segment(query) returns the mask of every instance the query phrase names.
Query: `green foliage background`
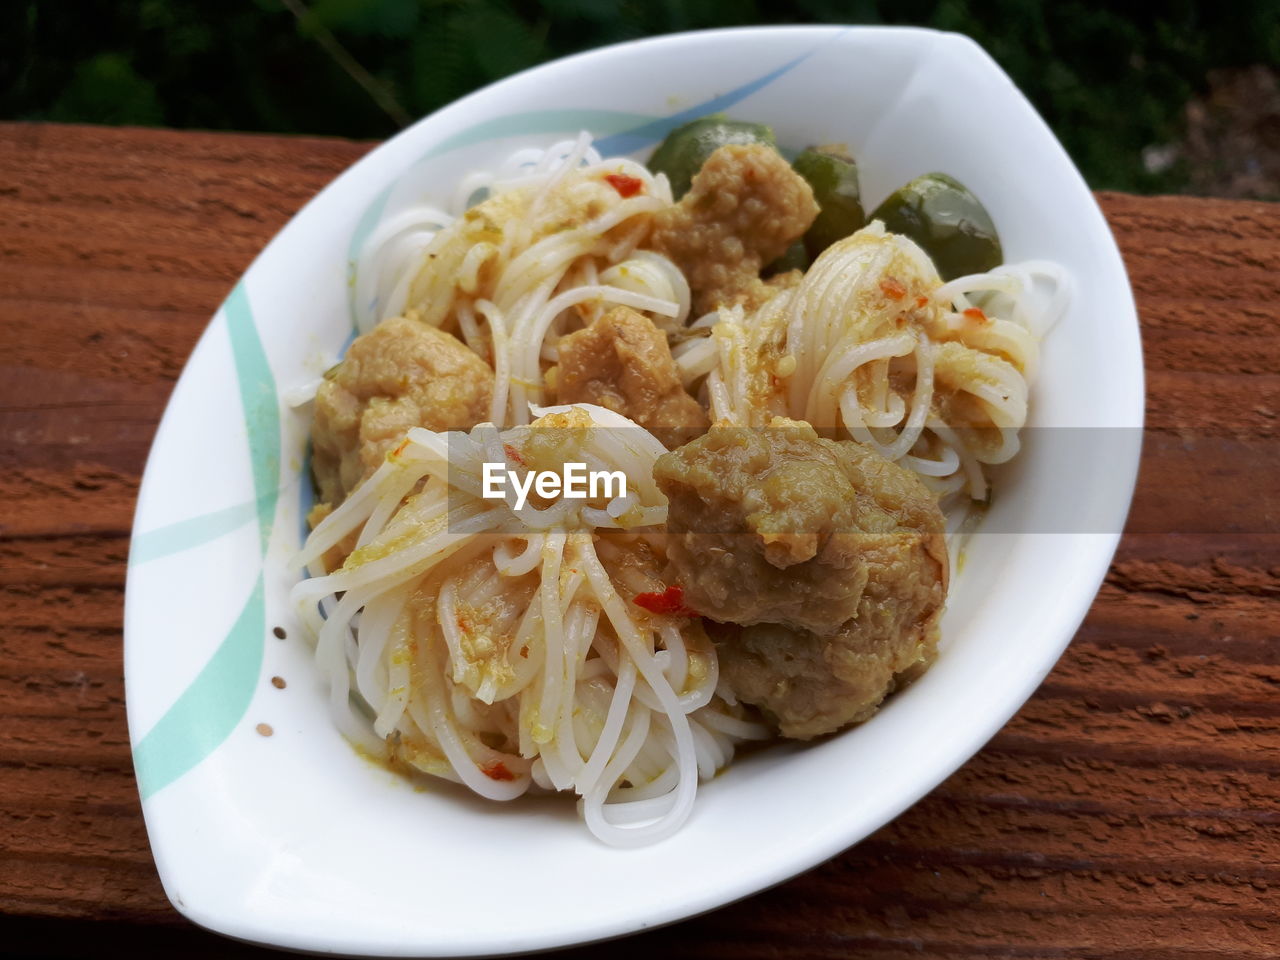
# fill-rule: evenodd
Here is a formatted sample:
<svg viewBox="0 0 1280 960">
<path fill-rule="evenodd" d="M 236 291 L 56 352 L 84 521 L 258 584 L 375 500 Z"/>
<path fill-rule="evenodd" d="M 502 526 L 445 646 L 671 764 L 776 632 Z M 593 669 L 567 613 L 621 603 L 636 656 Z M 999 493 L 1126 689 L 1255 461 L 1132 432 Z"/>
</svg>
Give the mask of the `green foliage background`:
<svg viewBox="0 0 1280 960">
<path fill-rule="evenodd" d="M 883 23 L 923 25 L 969 33 L 1000 62 L 1055 129 L 1094 187 L 1148 192 L 1180 189 L 1187 173 L 1177 166 L 1156 176 L 1143 170 L 1141 149 L 1177 138 L 1186 101 L 1203 89 L 1210 68 L 1280 63 L 1280 2 L 1269 0 L 1083 3 L 1079 1 L 994 0 L 984 3 L 949 0 L 685 0 L 305 0 L 122 0 L 112 3 L 71 0 L 0 0 L 0 117 L 384 138 L 397 128 L 395 104 L 414 119 L 485 83 L 540 62 L 598 45 L 679 30 L 758 23 Z M 385 109 L 339 64 L 335 43 L 368 70 L 391 110 Z"/>
</svg>

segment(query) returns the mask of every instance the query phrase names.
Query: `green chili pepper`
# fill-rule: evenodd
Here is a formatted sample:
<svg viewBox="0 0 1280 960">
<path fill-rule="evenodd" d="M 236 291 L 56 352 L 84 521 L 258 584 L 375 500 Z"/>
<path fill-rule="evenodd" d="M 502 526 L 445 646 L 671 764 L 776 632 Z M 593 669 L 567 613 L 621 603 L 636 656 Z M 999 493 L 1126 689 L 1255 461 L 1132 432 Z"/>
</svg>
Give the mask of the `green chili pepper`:
<svg viewBox="0 0 1280 960">
<path fill-rule="evenodd" d="M 828 148 L 809 148 L 802 152 L 792 166 L 809 184 L 821 211 L 803 238 L 809 258 L 815 258 L 833 243 L 848 236 L 865 225 L 866 219 L 861 201 L 856 164 L 851 158 Z"/>
<path fill-rule="evenodd" d="M 648 162 L 649 169 L 655 173 L 665 173 L 670 182 L 674 198 L 678 201 L 688 190 L 692 180 L 708 157 L 717 149 L 725 145 L 764 143 L 776 149 L 776 141 L 772 130 L 765 125 L 729 120 L 722 114 L 713 114 L 690 122 L 672 131 L 655 150 Z"/>
<path fill-rule="evenodd" d="M 943 280 L 990 270 L 1004 262 L 1001 245 L 992 219 L 975 195 L 955 179 L 940 173 L 930 173 L 917 178 L 890 195 L 873 213 L 871 219 L 880 219 L 887 230 L 910 237 L 929 255 Z"/>
</svg>

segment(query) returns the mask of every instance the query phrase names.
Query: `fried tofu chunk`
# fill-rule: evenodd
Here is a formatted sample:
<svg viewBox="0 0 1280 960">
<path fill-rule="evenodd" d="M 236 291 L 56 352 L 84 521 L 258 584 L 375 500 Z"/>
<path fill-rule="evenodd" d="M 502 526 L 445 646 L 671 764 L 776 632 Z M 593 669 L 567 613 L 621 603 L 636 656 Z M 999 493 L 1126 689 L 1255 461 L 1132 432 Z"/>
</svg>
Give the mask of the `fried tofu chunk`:
<svg viewBox="0 0 1280 960">
<path fill-rule="evenodd" d="M 759 305 L 775 291 L 759 277 L 761 269 L 775 260 L 810 227 L 819 210 L 810 187 L 774 148 L 761 144 L 723 146 L 712 153 L 692 182 L 692 186 L 679 203 L 656 214 L 649 245 L 672 259 L 689 280 L 696 314 L 703 314 L 720 306 L 741 304 L 750 309 Z"/>
<path fill-rule="evenodd" d="M 587 327 L 563 337 L 558 343 L 559 367 L 556 376 L 557 397 L 561 403 L 586 402 L 596 404 L 624 415 L 667 441 L 673 436 L 687 437 L 704 431 L 708 424 L 707 414 L 696 400 L 684 390 L 665 336 L 648 318 L 627 307 L 615 307 Z"/>
<path fill-rule="evenodd" d="M 343 361 L 323 382 L 315 399 L 312 464 L 321 502 L 335 508 L 364 479 L 371 475 L 409 429 L 420 426 L 433 430 L 468 429 L 487 418 L 494 377 L 488 364 L 452 335 L 415 320 L 394 317 L 353 341 Z"/>
</svg>

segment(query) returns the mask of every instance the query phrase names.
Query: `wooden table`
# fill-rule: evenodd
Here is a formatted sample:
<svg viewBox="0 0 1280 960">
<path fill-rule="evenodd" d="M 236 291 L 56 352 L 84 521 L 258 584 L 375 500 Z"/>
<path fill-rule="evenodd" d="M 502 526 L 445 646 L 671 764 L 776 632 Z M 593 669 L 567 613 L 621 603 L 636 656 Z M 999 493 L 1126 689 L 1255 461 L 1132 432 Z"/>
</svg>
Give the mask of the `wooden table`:
<svg viewBox="0 0 1280 960">
<path fill-rule="evenodd" d="M 1100 195 L 1126 257 L 1141 312 L 1147 362 L 1150 424 L 1168 430 L 1149 437 L 1129 532 L 1083 629 L 1042 688 L 981 753 L 910 811 L 844 855 L 780 887 L 700 918 L 613 945 L 583 949 L 590 956 L 1256 958 L 1280 956 L 1280 526 L 1275 493 L 1280 406 L 1280 204 Z M 254 953 L 190 925 L 169 906 L 150 857 L 133 778 L 125 723 L 120 643 L 125 564 L 134 499 L 154 428 L 185 358 L 219 302 L 256 252 L 296 209 L 370 145 L 331 140 L 15 125 L 0 127 L 0 759 L 0 948 L 38 955 L 98 954 L 105 945 L 172 950 L 195 956 Z M 1195 464 L 1185 456 L 1188 432 L 1213 455 Z"/>
</svg>

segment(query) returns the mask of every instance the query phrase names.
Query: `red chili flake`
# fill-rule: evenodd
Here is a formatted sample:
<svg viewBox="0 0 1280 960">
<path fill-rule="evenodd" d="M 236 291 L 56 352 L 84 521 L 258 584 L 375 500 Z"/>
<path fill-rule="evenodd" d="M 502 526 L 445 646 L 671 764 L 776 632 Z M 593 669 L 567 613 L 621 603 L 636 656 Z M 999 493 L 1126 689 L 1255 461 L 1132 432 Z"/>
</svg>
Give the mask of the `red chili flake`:
<svg viewBox="0 0 1280 960">
<path fill-rule="evenodd" d="M 630 198 L 643 190 L 643 180 L 623 174 L 606 174 L 603 179 L 613 187 L 622 198 Z"/>
<path fill-rule="evenodd" d="M 988 318 L 982 310 L 978 308 L 971 307 L 963 311 L 963 315 L 977 322 L 982 323 L 988 322 Z"/>
<path fill-rule="evenodd" d="M 528 464 L 518 449 L 510 444 L 504 444 L 503 449 L 508 459 L 523 466 Z"/>
<path fill-rule="evenodd" d="M 907 291 L 904 285 L 893 277 L 886 277 L 880 281 L 879 287 L 886 298 L 897 301 L 903 299 L 906 295 Z"/>
<path fill-rule="evenodd" d="M 916 301 L 916 306 L 922 308 L 927 306 L 929 302 L 929 298 L 926 296 L 919 296 Z"/>
<path fill-rule="evenodd" d="M 493 761 L 481 767 L 481 772 L 491 779 L 501 781 L 511 781 L 516 779 L 515 775 L 508 769 L 502 761 Z"/>
<path fill-rule="evenodd" d="M 663 592 L 650 592 L 638 594 L 634 598 L 634 604 L 652 613 L 691 617 L 699 615 L 684 604 L 683 589 L 679 584 L 668 586 Z"/>
</svg>

